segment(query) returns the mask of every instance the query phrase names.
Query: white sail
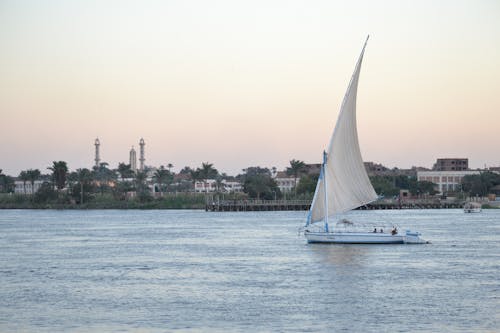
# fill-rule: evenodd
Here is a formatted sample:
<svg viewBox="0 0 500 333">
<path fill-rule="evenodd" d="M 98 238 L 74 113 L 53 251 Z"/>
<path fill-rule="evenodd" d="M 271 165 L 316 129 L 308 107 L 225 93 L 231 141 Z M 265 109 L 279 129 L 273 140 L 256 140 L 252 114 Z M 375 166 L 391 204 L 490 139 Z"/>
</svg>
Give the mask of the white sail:
<svg viewBox="0 0 500 333">
<path fill-rule="evenodd" d="M 356 121 L 356 98 L 360 69 L 366 45 L 366 41 L 343 100 L 336 126 L 331 139 L 326 155 L 324 167 L 324 173 L 320 177 L 311 207 L 309 223 L 324 221 L 326 216 L 330 216 L 348 211 L 376 200 L 377 196 L 372 186 L 365 169 L 360 150 L 358 139 Z M 327 192 L 325 197 L 325 187 Z"/>
</svg>

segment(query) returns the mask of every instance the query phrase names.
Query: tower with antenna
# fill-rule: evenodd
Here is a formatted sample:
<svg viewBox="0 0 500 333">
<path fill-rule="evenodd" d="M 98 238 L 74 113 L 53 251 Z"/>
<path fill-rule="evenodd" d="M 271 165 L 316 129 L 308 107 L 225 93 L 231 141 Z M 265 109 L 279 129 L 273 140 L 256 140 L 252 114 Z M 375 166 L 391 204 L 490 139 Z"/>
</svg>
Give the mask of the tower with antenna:
<svg viewBox="0 0 500 333">
<path fill-rule="evenodd" d="M 145 142 L 143 138 L 141 138 L 139 143 L 140 147 L 140 156 L 139 160 L 140 164 L 140 171 L 144 171 L 145 153 Z"/>
<path fill-rule="evenodd" d="M 99 167 L 100 161 L 100 142 L 98 138 L 96 138 L 95 141 L 95 166 L 98 167 Z"/>
</svg>

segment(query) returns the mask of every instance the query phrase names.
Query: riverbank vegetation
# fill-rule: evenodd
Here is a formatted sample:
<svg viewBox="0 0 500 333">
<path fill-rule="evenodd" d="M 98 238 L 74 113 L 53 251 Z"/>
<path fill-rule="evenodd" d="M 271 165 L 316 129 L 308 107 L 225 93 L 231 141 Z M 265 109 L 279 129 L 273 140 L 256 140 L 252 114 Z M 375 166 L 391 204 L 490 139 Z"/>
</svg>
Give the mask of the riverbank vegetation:
<svg viewBox="0 0 500 333">
<path fill-rule="evenodd" d="M 207 204 L 223 200 L 312 200 L 318 177 L 319 167 L 313 170 L 301 161 L 291 159 L 290 166 L 283 174 L 288 178 L 289 188 L 282 192 L 277 182 L 280 177 L 275 168 L 249 167 L 237 176 L 229 176 L 218 171 L 212 164 L 207 162 L 195 169 L 186 166 L 177 174 L 171 171 L 172 164 L 142 171 L 132 170 L 129 164 L 120 163 L 116 169 L 110 169 L 108 163 L 102 163 L 91 169 L 82 168 L 70 171 L 65 161 L 54 161 L 47 169 L 52 173 L 44 174 L 38 169 L 30 169 L 21 171 L 17 179 L 0 172 L 0 208 L 67 209 L 204 209 Z M 382 197 L 398 200 L 402 190 L 411 193 L 411 197 L 419 199 L 433 197 L 436 193 L 435 184 L 427 181 L 419 181 L 414 177 L 404 175 L 384 176 L 377 175 L 370 178 L 376 192 Z M 484 197 L 500 186 L 500 175 L 488 171 L 477 175 L 465 176 L 459 190 L 448 195 L 464 201 L 467 197 Z M 16 190 L 15 180 L 24 190 Z M 228 190 L 228 184 L 234 187 Z"/>
<path fill-rule="evenodd" d="M 124 200 L 117 199 L 108 193 L 97 195 L 85 202 L 79 203 L 66 194 L 58 195 L 57 193 L 53 193 L 47 196 L 48 192 L 44 190 L 45 193 L 41 195 L 29 196 L 21 194 L 0 194 L 0 208 L 7 209 L 205 209 L 206 199 L 205 195 L 191 193 L 187 194 L 167 195 L 157 198 L 149 197 L 146 199 L 142 198 L 131 198 Z"/>
</svg>

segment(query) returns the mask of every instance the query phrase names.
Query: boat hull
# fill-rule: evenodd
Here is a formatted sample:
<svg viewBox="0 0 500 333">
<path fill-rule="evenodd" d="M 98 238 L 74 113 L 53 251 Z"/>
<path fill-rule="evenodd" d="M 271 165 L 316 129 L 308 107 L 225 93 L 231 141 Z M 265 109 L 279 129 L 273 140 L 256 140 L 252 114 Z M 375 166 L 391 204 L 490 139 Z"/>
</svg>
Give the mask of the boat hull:
<svg viewBox="0 0 500 333">
<path fill-rule="evenodd" d="M 482 211 L 482 209 L 480 208 L 465 208 L 464 211 L 466 213 L 481 213 Z"/>
<path fill-rule="evenodd" d="M 395 235 L 384 233 L 365 233 L 343 232 L 310 232 L 306 231 L 305 234 L 308 243 L 333 243 L 356 244 L 401 244 L 405 243 L 405 236 L 397 234 Z"/>
</svg>

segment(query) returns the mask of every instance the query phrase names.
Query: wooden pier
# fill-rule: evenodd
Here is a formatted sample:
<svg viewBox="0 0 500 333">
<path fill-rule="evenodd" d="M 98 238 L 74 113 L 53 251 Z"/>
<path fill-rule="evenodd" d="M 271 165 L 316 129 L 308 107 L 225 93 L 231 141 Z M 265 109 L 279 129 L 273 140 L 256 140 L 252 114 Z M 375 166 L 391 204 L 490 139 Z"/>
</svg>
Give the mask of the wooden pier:
<svg viewBox="0 0 500 333">
<path fill-rule="evenodd" d="M 311 201 L 307 200 L 224 200 L 222 201 L 215 201 L 207 203 L 205 207 L 206 211 L 220 212 L 259 211 L 305 211 L 310 209 Z M 431 200 L 417 199 L 409 201 L 401 202 L 394 200 L 382 200 L 357 208 L 360 210 L 375 210 L 398 209 L 434 209 L 463 208 L 464 202 L 444 202 L 437 200 Z"/>
<path fill-rule="evenodd" d="M 286 211 L 309 210 L 311 201 L 307 200 L 229 200 L 225 201 L 219 201 L 206 204 L 206 211 L 216 211 L 220 212 L 241 211 Z"/>
</svg>

